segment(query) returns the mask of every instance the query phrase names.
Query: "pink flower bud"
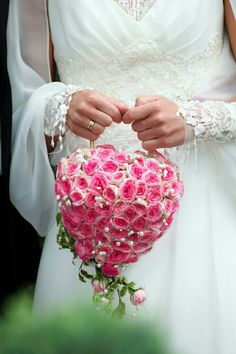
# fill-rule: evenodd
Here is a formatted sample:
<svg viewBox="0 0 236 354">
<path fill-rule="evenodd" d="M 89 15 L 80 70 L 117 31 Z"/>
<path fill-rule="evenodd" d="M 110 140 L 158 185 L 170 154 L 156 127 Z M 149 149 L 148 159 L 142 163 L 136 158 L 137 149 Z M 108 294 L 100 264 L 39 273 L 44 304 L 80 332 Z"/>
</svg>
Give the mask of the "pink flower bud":
<svg viewBox="0 0 236 354">
<path fill-rule="evenodd" d="M 94 291 L 98 293 L 103 293 L 105 289 L 103 283 L 98 280 L 93 280 L 92 285 Z"/>
<path fill-rule="evenodd" d="M 131 302 L 134 306 L 138 306 L 143 304 L 146 299 L 146 293 L 144 289 L 139 289 L 134 292 L 134 293 L 130 298 Z"/>
</svg>

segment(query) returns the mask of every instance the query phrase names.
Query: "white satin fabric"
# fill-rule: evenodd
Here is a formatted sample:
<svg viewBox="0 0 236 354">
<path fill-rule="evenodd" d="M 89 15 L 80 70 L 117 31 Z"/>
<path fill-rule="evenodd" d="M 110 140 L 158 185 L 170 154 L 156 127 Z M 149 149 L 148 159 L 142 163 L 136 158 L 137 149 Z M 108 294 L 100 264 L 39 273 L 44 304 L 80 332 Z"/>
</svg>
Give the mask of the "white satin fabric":
<svg viewBox="0 0 236 354">
<path fill-rule="evenodd" d="M 75 84 L 81 87 L 90 87 L 123 100 L 132 106 L 136 97 L 142 95 L 162 94 L 174 99 L 230 99 L 236 96 L 236 63 L 232 56 L 223 23 L 223 0 L 191 0 L 191 7 L 187 0 L 157 0 L 140 21 L 136 21 L 113 0 L 79 0 L 75 3 L 67 0 L 49 0 L 49 15 L 55 58 L 62 83 L 46 83 L 47 70 L 28 64 L 19 45 L 19 36 L 24 43 L 24 36 L 20 36 L 21 24 L 18 19 L 20 11 L 18 0 L 12 0 L 8 30 L 9 52 L 9 68 L 13 90 L 14 116 L 14 142 L 11 182 L 11 194 L 13 202 L 24 216 L 33 224 L 40 234 L 48 234 L 45 243 L 36 287 L 35 308 L 40 311 L 77 299 L 90 296 L 91 288 L 78 280 L 77 269 L 72 263 L 72 255 L 68 252 L 59 250 L 56 241 L 54 182 L 52 171 L 47 156 L 43 133 L 44 99 L 67 84 Z M 148 297 L 145 309 L 149 317 L 162 322 L 168 329 L 168 333 L 175 346 L 184 354 L 234 354 L 236 350 L 234 335 L 236 328 L 236 259 L 235 255 L 236 243 L 236 144 L 220 144 L 206 143 L 197 145 L 197 152 L 191 144 L 170 152 L 170 156 L 180 164 L 181 176 L 185 186 L 185 194 L 171 230 L 159 241 L 154 250 L 127 271 L 128 277 L 147 289 Z M 110 142 L 127 151 L 141 146 L 129 126 L 113 124 L 98 142 Z M 84 139 L 67 134 L 64 153 L 69 153 L 74 147 L 89 145 Z M 54 163 L 62 156 L 56 151 L 52 158 Z"/>
</svg>

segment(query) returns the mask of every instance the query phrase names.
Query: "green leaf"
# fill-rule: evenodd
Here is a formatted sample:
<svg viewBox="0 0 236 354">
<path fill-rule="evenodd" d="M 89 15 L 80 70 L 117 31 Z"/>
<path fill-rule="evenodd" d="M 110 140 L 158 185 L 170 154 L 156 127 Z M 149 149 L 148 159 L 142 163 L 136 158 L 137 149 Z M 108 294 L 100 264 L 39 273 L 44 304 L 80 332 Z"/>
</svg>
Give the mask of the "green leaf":
<svg viewBox="0 0 236 354">
<path fill-rule="evenodd" d="M 82 282 L 86 283 L 86 281 L 83 276 L 79 273 L 79 278 Z"/>
<path fill-rule="evenodd" d="M 93 279 L 93 275 L 90 274 L 86 271 L 82 269 L 81 269 L 80 273 L 86 278 L 89 279 Z"/>
<path fill-rule="evenodd" d="M 61 213 L 58 213 L 56 216 L 57 225 L 59 226 L 60 223 L 62 218 Z"/>
<path fill-rule="evenodd" d="M 120 296 L 123 297 L 126 295 L 128 289 L 127 286 L 123 286 L 120 291 Z"/>
</svg>

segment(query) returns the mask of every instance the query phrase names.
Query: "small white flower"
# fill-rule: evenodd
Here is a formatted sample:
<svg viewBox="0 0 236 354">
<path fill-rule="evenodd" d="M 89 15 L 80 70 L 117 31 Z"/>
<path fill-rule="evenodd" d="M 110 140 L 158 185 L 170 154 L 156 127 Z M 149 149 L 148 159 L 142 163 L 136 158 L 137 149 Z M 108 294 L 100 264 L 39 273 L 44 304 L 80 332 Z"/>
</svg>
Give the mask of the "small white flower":
<svg viewBox="0 0 236 354">
<path fill-rule="evenodd" d="M 125 238 L 121 238 L 120 240 L 121 242 L 125 242 L 127 240 Z"/>
<path fill-rule="evenodd" d="M 110 229 L 108 228 L 110 227 L 105 227 L 104 231 L 107 233 L 108 233 Z"/>
<path fill-rule="evenodd" d="M 99 255 L 104 256 L 107 254 L 106 251 L 101 251 L 100 250 Z"/>
<path fill-rule="evenodd" d="M 119 246 L 122 244 L 120 242 L 116 242 L 116 246 L 120 247 Z"/>
</svg>

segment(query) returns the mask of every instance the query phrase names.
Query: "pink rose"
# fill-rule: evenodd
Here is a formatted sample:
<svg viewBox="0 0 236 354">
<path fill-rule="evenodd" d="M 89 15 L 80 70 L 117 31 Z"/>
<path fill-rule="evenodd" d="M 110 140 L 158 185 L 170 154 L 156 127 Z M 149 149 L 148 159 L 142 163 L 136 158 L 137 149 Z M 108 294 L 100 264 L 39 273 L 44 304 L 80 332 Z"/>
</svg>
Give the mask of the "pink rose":
<svg viewBox="0 0 236 354">
<path fill-rule="evenodd" d="M 80 258 L 81 260 L 85 261 L 89 261 L 91 257 L 92 251 L 93 251 L 92 242 L 89 240 L 78 240 L 75 245 L 75 250 L 77 254 Z"/>
<path fill-rule="evenodd" d="M 174 213 L 178 210 L 179 206 L 179 202 L 176 198 L 176 200 L 173 200 L 172 203 L 172 213 Z"/>
<path fill-rule="evenodd" d="M 104 233 L 96 229 L 96 236 L 94 237 L 94 241 L 98 243 L 99 241 L 104 244 L 105 243 L 109 242 L 108 241 L 108 237 L 107 236 L 106 237 Z"/>
<path fill-rule="evenodd" d="M 113 250 L 107 257 L 105 262 L 110 264 L 110 263 L 115 265 L 118 264 L 124 263 L 126 259 L 127 259 L 129 255 L 128 253 L 117 250 Z"/>
<path fill-rule="evenodd" d="M 62 216 L 62 218 L 63 224 L 70 234 L 71 231 L 75 231 L 77 230 L 79 225 L 78 224 L 78 223 L 72 216 L 67 213 L 63 213 Z"/>
<path fill-rule="evenodd" d="M 153 242 L 155 236 L 153 231 L 145 231 L 143 236 L 141 238 L 141 243 L 148 243 L 148 244 Z"/>
<path fill-rule="evenodd" d="M 120 271 L 118 267 L 113 267 L 115 266 L 111 264 L 107 264 L 105 263 L 102 267 L 102 273 L 105 275 L 109 277 L 115 277 L 119 275 L 120 273 Z"/>
<path fill-rule="evenodd" d="M 141 231 L 145 229 L 147 224 L 147 222 L 146 218 L 142 216 L 137 216 L 139 217 L 136 217 L 132 224 L 132 226 L 131 226 L 133 230 L 137 231 Z"/>
<path fill-rule="evenodd" d="M 75 183 L 75 187 L 76 187 L 83 190 L 88 188 L 88 183 L 87 179 L 83 176 L 78 176 L 77 178 L 76 176 Z"/>
<path fill-rule="evenodd" d="M 119 167 L 117 163 L 112 160 L 106 160 L 102 165 L 103 172 L 104 171 L 108 173 L 113 173 L 117 171 L 118 171 Z"/>
<path fill-rule="evenodd" d="M 97 192 L 95 191 L 91 191 L 89 192 L 88 192 L 85 198 L 85 202 L 84 200 L 86 206 L 90 208 L 94 207 L 95 203 L 97 203 L 96 197 L 98 197 L 101 195 Z"/>
<path fill-rule="evenodd" d="M 171 200 L 167 198 L 165 198 L 163 202 L 165 210 L 164 211 L 165 214 L 169 216 L 172 212 L 173 204 L 172 200 Z"/>
<path fill-rule="evenodd" d="M 76 176 L 75 175 L 78 169 L 80 169 L 80 165 L 78 163 L 74 162 L 71 162 L 73 163 L 68 164 L 66 168 L 66 175 L 70 177 Z"/>
<path fill-rule="evenodd" d="M 87 239 L 91 239 L 95 236 L 95 232 L 94 228 L 90 225 L 86 224 L 83 224 L 80 228 L 80 233 L 83 237 Z"/>
<path fill-rule="evenodd" d="M 122 152 L 117 152 L 119 153 L 115 153 L 113 157 L 113 159 L 117 162 L 122 165 L 128 162 L 127 156 L 126 154 Z"/>
<path fill-rule="evenodd" d="M 134 208 L 135 206 L 136 212 L 136 213 L 141 215 L 144 216 L 146 214 L 147 210 L 147 208 L 145 204 L 140 202 L 136 202 L 134 203 L 133 204 Z"/>
<path fill-rule="evenodd" d="M 112 179 L 116 185 L 119 185 L 121 182 L 122 181 L 126 178 L 125 172 L 121 171 L 118 171 L 113 174 L 111 176 Z"/>
<path fill-rule="evenodd" d="M 141 181 L 137 181 L 137 191 L 136 193 L 137 197 L 142 197 L 143 199 L 146 195 L 148 190 L 148 188 L 145 182 Z"/>
<path fill-rule="evenodd" d="M 125 238 L 125 240 L 128 236 L 128 231 L 125 229 L 118 229 L 114 228 L 112 225 L 108 228 L 110 229 L 109 234 L 110 236 L 111 234 L 111 239 L 113 240 L 120 241 L 121 238 Z"/>
<path fill-rule="evenodd" d="M 144 182 L 149 186 L 157 186 L 159 183 L 160 185 L 161 179 L 158 173 L 156 172 L 150 171 L 148 171 L 144 173 L 143 178 Z"/>
<path fill-rule="evenodd" d="M 99 219 L 98 220 L 95 225 L 96 230 L 103 231 L 104 231 L 105 228 L 109 226 L 110 220 L 110 218 L 106 217 L 102 217 Z"/>
<path fill-rule="evenodd" d="M 95 206 L 94 207 L 96 212 L 101 215 L 104 216 L 111 216 L 112 212 L 112 205 L 109 203 L 103 200 L 103 201 L 96 202 Z"/>
<path fill-rule="evenodd" d="M 94 224 L 96 221 L 100 216 L 100 214 L 99 214 L 93 209 L 89 209 L 86 211 L 85 218 L 85 222 L 88 224 Z"/>
<path fill-rule="evenodd" d="M 71 192 L 70 194 L 70 198 L 73 204 L 73 205 L 78 206 L 82 204 L 83 204 L 84 200 L 84 196 L 81 192 L 74 190 L 76 191 Z"/>
<path fill-rule="evenodd" d="M 180 182 L 175 181 L 177 182 L 173 182 L 170 184 L 169 195 L 172 198 L 177 198 L 183 195 L 184 190 L 183 186 L 184 185 Z"/>
<path fill-rule="evenodd" d="M 157 171 L 159 167 L 159 163 L 156 159 L 152 158 L 149 158 L 147 159 L 145 164 L 147 168 L 153 170 Z"/>
<path fill-rule="evenodd" d="M 129 166 L 129 172 L 131 176 L 137 179 L 140 179 L 142 176 L 144 172 L 144 168 L 140 165 L 134 163 Z"/>
<path fill-rule="evenodd" d="M 82 222 L 84 220 L 85 212 L 85 207 L 82 205 L 78 206 L 72 205 L 66 207 L 67 212 L 75 221 L 76 222 Z"/>
<path fill-rule="evenodd" d="M 112 217 L 111 222 L 111 223 L 113 226 L 115 228 L 119 230 L 120 229 L 127 229 L 129 226 L 129 221 L 126 219 L 122 217 Z"/>
<path fill-rule="evenodd" d="M 92 178 L 90 187 L 94 190 L 103 192 L 104 190 L 108 185 L 108 180 L 104 173 L 100 172 L 97 172 Z"/>
<path fill-rule="evenodd" d="M 158 189 L 158 188 L 154 189 L 151 189 L 148 193 L 146 199 L 148 203 L 152 203 L 152 204 L 162 200 L 162 196 L 159 190 Z"/>
<path fill-rule="evenodd" d="M 68 179 L 64 180 L 66 181 L 62 180 L 57 180 L 55 184 L 55 194 L 61 197 L 66 196 L 68 196 L 70 192 L 71 188 L 71 181 Z"/>
<path fill-rule="evenodd" d="M 97 248 L 97 253 L 95 259 L 96 262 L 101 264 L 105 263 L 107 256 L 108 255 L 112 252 L 112 247 L 111 249 L 110 245 L 106 244 L 105 245 L 99 246 Z"/>
<path fill-rule="evenodd" d="M 98 169 L 100 165 L 100 160 L 96 158 L 91 158 L 83 164 L 83 171 L 88 175 L 93 175 Z"/>
<path fill-rule="evenodd" d="M 131 205 L 129 206 L 124 210 L 123 214 L 124 218 L 130 222 L 133 221 L 133 220 L 136 216 L 137 215 L 136 210 L 134 206 Z"/>
<path fill-rule="evenodd" d="M 119 215 L 123 215 L 123 213 L 125 209 L 127 206 L 127 204 L 125 202 L 121 201 L 117 202 L 115 205 L 115 209 L 114 207 L 115 214 Z"/>
<path fill-rule="evenodd" d="M 112 202 L 113 203 L 116 199 L 116 195 L 115 191 L 112 187 L 109 187 L 105 188 L 105 189 L 103 193 L 104 198 L 110 202 Z"/>
<path fill-rule="evenodd" d="M 132 202 L 134 199 L 135 198 L 137 189 L 134 180 L 130 179 L 126 179 L 121 185 L 119 189 L 119 195 L 122 200 L 128 202 Z"/>
<path fill-rule="evenodd" d="M 140 243 L 134 246 L 134 251 L 140 254 L 144 254 L 151 250 L 152 248 L 152 242 L 151 244 L 148 242 L 143 242 L 141 243 Z"/>
<path fill-rule="evenodd" d="M 117 250 L 125 253 L 130 253 L 132 249 L 132 245 L 131 247 L 127 242 L 121 242 L 113 241 L 111 245 L 112 245 L 113 250 Z"/>
<path fill-rule="evenodd" d="M 148 219 L 151 223 L 156 221 L 160 220 L 163 214 L 163 207 L 161 203 L 159 202 L 154 205 L 150 205 L 148 208 L 147 215 Z"/>
<path fill-rule="evenodd" d="M 155 232 L 156 232 L 163 229 L 164 225 L 163 221 L 164 220 L 160 219 L 156 221 L 153 221 L 150 225 L 151 229 Z"/>
<path fill-rule="evenodd" d="M 143 304 L 146 299 L 146 293 L 144 289 L 139 289 L 135 291 L 133 295 L 131 295 L 130 299 L 132 304 L 135 306 L 139 306 Z"/>
<path fill-rule="evenodd" d="M 168 181 L 168 182 L 172 180 L 175 176 L 174 170 L 170 167 L 166 165 L 166 166 L 162 168 L 162 178 L 164 181 Z"/>
<path fill-rule="evenodd" d="M 139 258 L 137 254 L 135 253 L 131 253 L 133 254 L 130 254 L 128 258 L 127 257 L 126 262 L 127 264 L 132 263 L 136 263 L 137 262 Z"/>
<path fill-rule="evenodd" d="M 92 285 L 94 292 L 101 293 L 103 293 L 105 289 L 105 288 L 102 282 L 98 280 L 93 280 L 92 283 Z"/>
<path fill-rule="evenodd" d="M 99 145 L 97 146 L 98 152 L 98 157 L 103 161 L 104 161 L 110 157 L 110 156 L 114 154 L 115 150 L 115 149 L 112 145 L 108 145 L 109 144 L 105 145 Z"/>
</svg>

